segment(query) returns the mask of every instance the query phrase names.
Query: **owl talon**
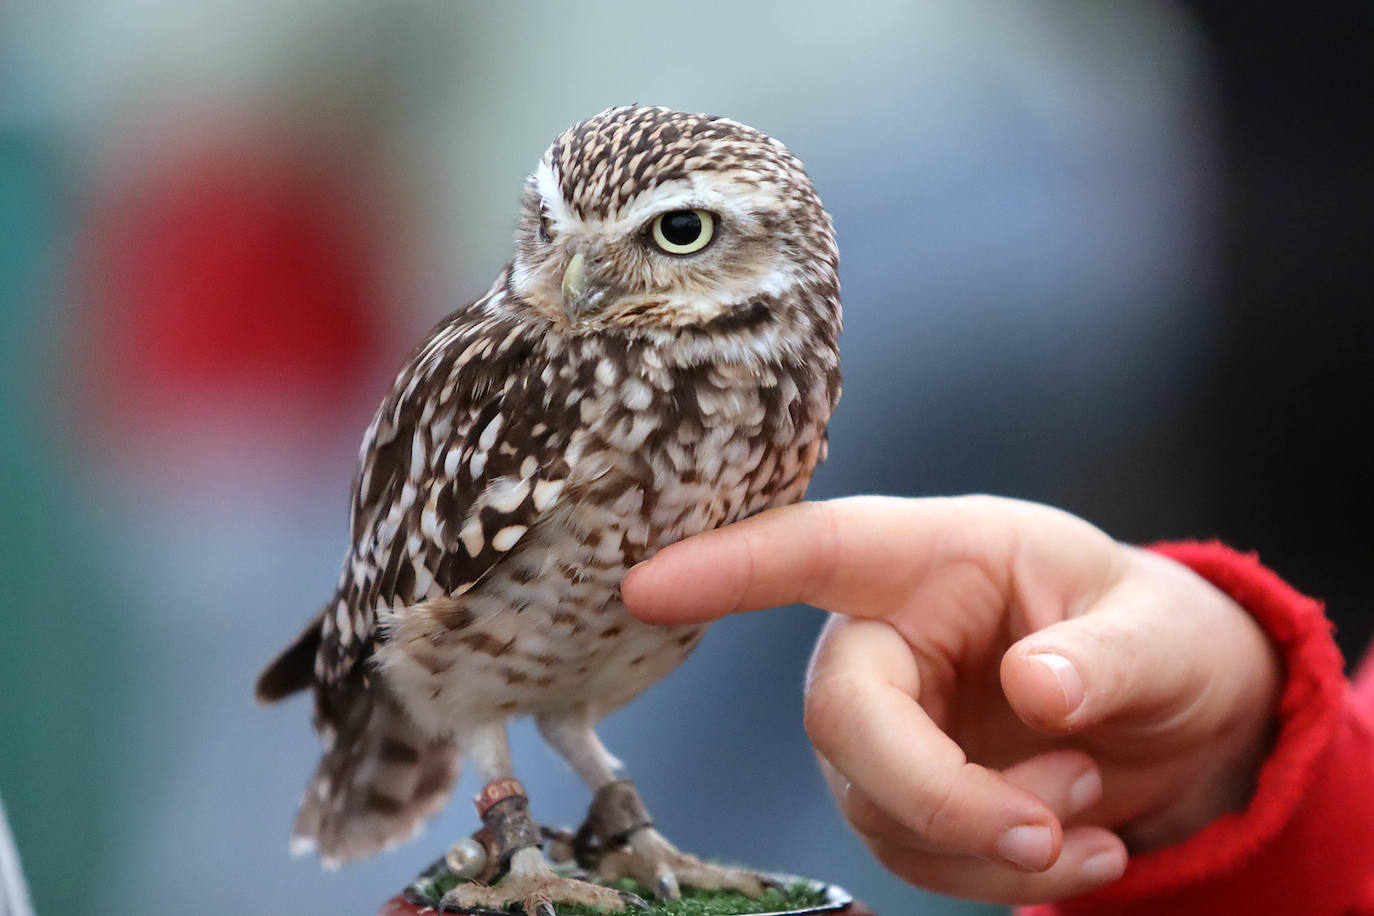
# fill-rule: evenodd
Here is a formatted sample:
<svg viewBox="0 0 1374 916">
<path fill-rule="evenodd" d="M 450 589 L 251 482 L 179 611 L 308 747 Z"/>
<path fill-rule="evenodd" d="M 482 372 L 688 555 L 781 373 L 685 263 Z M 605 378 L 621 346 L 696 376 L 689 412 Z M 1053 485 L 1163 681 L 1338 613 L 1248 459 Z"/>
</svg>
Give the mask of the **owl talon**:
<svg viewBox="0 0 1374 916">
<path fill-rule="evenodd" d="M 609 851 L 602 856 L 597 869 L 597 877 L 603 881 L 615 881 L 628 876 L 653 889 L 658 899 L 678 899 L 681 886 L 710 890 L 732 890 L 757 899 L 772 882 L 748 870 L 704 862 L 696 857 L 678 850 L 653 828 L 646 827 L 633 832 L 627 845 Z"/>
<path fill-rule="evenodd" d="M 651 909 L 650 905 L 642 898 L 636 894 L 628 891 L 619 891 L 621 901 L 629 907 L 642 910 L 647 910 Z"/>
<path fill-rule="evenodd" d="M 659 875 L 656 887 L 656 894 L 659 899 L 670 900 L 680 899 L 681 894 L 680 885 L 675 875 L 670 872 L 666 871 Z"/>
<path fill-rule="evenodd" d="M 530 916 L 556 916 L 556 905 L 599 907 L 607 911 L 619 912 L 635 904 L 636 897 L 616 889 L 561 875 L 553 871 L 536 848 L 524 848 L 511 859 L 511 869 L 504 878 L 492 885 L 470 882 L 458 884 L 439 901 L 438 913 L 469 912 L 474 909 L 508 911 L 518 907 Z"/>
</svg>

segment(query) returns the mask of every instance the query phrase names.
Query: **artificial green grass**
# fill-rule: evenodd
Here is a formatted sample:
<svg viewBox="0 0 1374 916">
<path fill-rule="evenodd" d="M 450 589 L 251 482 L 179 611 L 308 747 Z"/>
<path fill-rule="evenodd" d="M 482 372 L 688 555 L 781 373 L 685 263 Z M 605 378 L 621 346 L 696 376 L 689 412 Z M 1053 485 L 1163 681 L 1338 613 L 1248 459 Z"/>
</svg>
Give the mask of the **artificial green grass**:
<svg viewBox="0 0 1374 916">
<path fill-rule="evenodd" d="M 812 882 L 798 882 L 783 889 L 767 888 L 761 898 L 753 899 L 733 891 L 712 891 L 684 888 L 680 900 L 657 901 L 649 889 L 630 879 L 614 882 L 611 886 L 637 894 L 649 904 L 650 910 L 626 910 L 626 916 L 741 916 L 802 910 L 822 904 L 826 898 L 825 886 Z M 462 880 L 444 869 L 436 874 L 420 878 L 410 889 L 426 900 L 436 902 Z M 599 916 L 607 911 L 602 908 L 591 908 L 580 906 L 556 905 L 558 916 Z"/>
</svg>

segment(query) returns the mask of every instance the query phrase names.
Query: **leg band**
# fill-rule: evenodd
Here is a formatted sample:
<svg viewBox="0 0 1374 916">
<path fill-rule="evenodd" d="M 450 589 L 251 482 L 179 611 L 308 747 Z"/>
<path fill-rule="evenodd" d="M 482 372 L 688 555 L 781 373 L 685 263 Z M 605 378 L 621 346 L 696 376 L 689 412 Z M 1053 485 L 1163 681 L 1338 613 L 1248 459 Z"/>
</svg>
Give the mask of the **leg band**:
<svg viewBox="0 0 1374 916">
<path fill-rule="evenodd" d="M 497 779 L 484 786 L 474 798 L 474 804 L 480 816 L 485 817 L 487 811 L 494 805 L 506 798 L 516 796 L 527 797 L 522 785 L 519 781 L 513 778 Z"/>
<path fill-rule="evenodd" d="M 517 781 L 510 779 L 492 782 L 479 793 L 477 803 L 484 826 L 483 832 L 489 837 L 489 852 L 494 850 L 499 875 L 508 870 L 511 857 L 522 848 L 541 846 L 541 836 L 529 813 L 528 800 Z"/>
</svg>

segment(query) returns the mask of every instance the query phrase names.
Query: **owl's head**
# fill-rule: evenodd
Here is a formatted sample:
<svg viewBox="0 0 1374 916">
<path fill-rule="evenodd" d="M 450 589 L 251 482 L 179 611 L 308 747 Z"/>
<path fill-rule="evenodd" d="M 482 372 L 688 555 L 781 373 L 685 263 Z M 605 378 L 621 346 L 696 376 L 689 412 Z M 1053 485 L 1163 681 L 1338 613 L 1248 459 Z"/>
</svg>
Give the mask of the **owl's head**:
<svg viewBox="0 0 1374 916">
<path fill-rule="evenodd" d="M 800 162 L 781 143 L 749 127 L 727 119 L 649 107 L 610 108 L 559 135 L 527 182 L 509 289 L 528 306 L 573 334 L 609 331 L 674 332 L 690 327 L 735 325 L 766 313 L 772 303 L 795 302 L 799 296 L 838 304 L 836 272 L 838 260 L 832 224 Z"/>
</svg>

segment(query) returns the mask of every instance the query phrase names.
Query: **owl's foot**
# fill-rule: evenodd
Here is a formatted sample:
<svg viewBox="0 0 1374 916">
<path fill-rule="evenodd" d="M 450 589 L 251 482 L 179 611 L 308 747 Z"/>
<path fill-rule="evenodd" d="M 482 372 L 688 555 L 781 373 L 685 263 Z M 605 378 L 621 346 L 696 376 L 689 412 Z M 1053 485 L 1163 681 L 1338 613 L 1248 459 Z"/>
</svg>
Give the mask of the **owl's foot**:
<svg viewBox="0 0 1374 916">
<path fill-rule="evenodd" d="M 527 916 L 555 916 L 557 904 L 597 907 L 619 912 L 631 907 L 646 909 L 648 904 L 634 894 L 558 875 L 547 863 L 539 849 L 531 847 L 519 850 L 512 858 L 510 872 L 496 884 L 462 883 L 443 895 L 437 913 L 460 912 L 477 908 L 484 910 L 508 911 L 518 903 Z"/>
<path fill-rule="evenodd" d="M 733 890 L 753 898 L 761 897 L 766 887 L 776 883 L 747 870 L 711 864 L 678 850 L 658 832 L 631 781 L 624 779 L 605 784 L 597 793 L 589 809 L 587 819 L 578 832 L 574 847 L 579 864 L 594 870 L 599 880 L 610 882 L 629 877 L 651 889 L 659 899 L 678 899 L 683 885 L 703 890 Z"/>
<path fill-rule="evenodd" d="M 682 885 L 705 890 L 733 890 L 752 898 L 761 897 L 766 887 L 776 883 L 747 870 L 707 863 L 677 849 L 652 827 L 642 827 L 633 832 L 624 846 L 608 849 L 602 853 L 597 868 L 598 879 L 609 882 L 628 877 L 653 890 L 659 899 L 678 899 Z"/>
</svg>

